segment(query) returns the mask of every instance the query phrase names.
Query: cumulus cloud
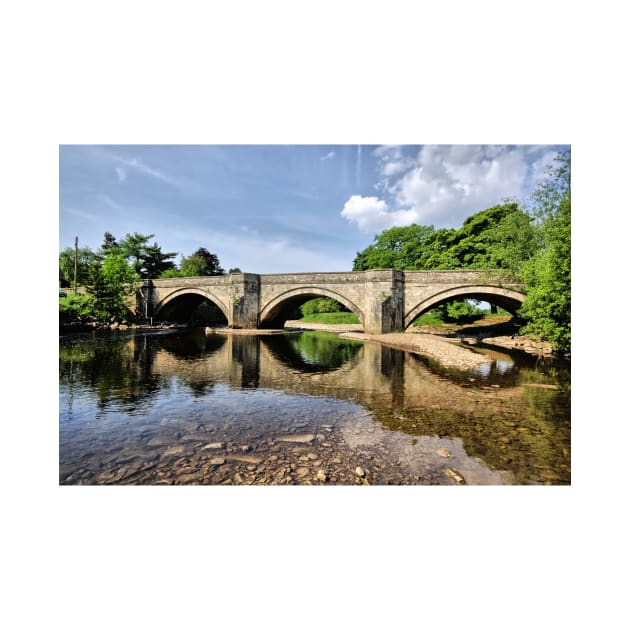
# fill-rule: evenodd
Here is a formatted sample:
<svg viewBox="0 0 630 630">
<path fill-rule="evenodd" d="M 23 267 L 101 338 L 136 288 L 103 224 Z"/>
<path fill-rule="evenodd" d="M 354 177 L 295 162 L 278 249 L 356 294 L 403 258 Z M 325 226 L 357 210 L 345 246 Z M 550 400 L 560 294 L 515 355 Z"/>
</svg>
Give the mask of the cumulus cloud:
<svg viewBox="0 0 630 630">
<path fill-rule="evenodd" d="M 333 151 L 330 152 L 320 158 L 321 161 L 323 161 L 331 159 L 335 156 L 335 152 Z"/>
<path fill-rule="evenodd" d="M 363 232 L 370 233 L 391 227 L 416 223 L 458 227 L 467 216 L 510 198 L 522 199 L 531 185 L 543 175 L 557 152 L 548 146 L 458 145 L 425 145 L 412 155 L 401 146 L 389 145 L 376 148 L 373 153 L 377 160 L 379 180 L 375 186 L 380 197 L 364 197 L 354 194 L 344 205 L 341 215 Z"/>
<path fill-rule="evenodd" d="M 360 195 L 353 195 L 345 204 L 340 214 L 349 221 L 356 224 L 360 231 L 367 233 L 377 232 L 398 225 L 406 225 L 414 222 L 417 216 L 414 210 L 405 210 L 391 211 L 386 202 L 375 197 L 364 197 Z"/>
</svg>

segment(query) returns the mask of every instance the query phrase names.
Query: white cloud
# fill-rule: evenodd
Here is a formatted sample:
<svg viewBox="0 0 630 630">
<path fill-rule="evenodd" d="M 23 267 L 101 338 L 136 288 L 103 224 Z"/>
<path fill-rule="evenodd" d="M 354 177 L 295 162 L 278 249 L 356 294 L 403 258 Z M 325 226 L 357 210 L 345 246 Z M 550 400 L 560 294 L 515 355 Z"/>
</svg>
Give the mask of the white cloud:
<svg viewBox="0 0 630 630">
<path fill-rule="evenodd" d="M 127 170 L 123 167 L 117 166 L 116 165 L 115 170 L 118 176 L 120 182 L 124 182 L 127 178 Z"/>
<path fill-rule="evenodd" d="M 345 204 L 340 214 L 350 222 L 356 224 L 361 232 L 368 233 L 378 232 L 396 225 L 406 225 L 412 223 L 416 220 L 416 215 L 414 210 L 405 210 L 391 211 L 385 201 L 375 197 L 365 197 L 358 195 L 353 195 Z"/>
<path fill-rule="evenodd" d="M 336 155 L 334 151 L 332 151 L 327 154 L 321 157 L 320 160 L 323 161 L 331 159 Z"/>
<path fill-rule="evenodd" d="M 549 146 L 455 145 L 428 145 L 421 148 L 415 156 L 407 155 L 399 145 L 388 145 L 376 149 L 373 153 L 377 160 L 380 179 L 375 187 L 380 197 L 362 197 L 354 194 L 343 207 L 341 215 L 364 232 L 375 232 L 397 225 L 408 225 L 412 223 L 457 227 L 471 214 L 500 203 L 507 198 L 521 199 L 526 195 L 527 187 L 540 178 L 556 153 Z"/>
</svg>

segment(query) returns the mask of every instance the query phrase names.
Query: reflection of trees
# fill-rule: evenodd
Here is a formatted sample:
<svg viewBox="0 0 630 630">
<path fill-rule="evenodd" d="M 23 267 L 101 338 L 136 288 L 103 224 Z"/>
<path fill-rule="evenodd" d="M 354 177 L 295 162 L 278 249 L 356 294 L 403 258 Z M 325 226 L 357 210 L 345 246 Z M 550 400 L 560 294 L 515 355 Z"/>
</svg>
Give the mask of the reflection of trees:
<svg viewBox="0 0 630 630">
<path fill-rule="evenodd" d="M 147 404 L 153 394 L 166 385 L 153 375 L 151 367 L 152 360 L 147 345 L 142 343 L 142 338 L 124 337 L 113 334 L 94 338 L 87 342 L 84 337 L 78 344 L 71 339 L 62 340 L 59 350 L 60 372 L 60 384 L 65 385 L 71 390 L 76 387 L 87 388 L 98 396 L 98 406 L 103 409 L 112 404 L 128 411 L 134 410 L 139 403 Z"/>
<path fill-rule="evenodd" d="M 268 337 L 263 337 L 262 340 L 274 356 L 283 363 L 291 368 L 304 372 L 326 372 L 334 370 L 340 367 L 345 363 L 355 358 L 364 342 L 358 340 L 342 338 L 333 333 L 327 333 L 319 331 L 310 331 L 295 335 L 288 335 Z"/>
</svg>

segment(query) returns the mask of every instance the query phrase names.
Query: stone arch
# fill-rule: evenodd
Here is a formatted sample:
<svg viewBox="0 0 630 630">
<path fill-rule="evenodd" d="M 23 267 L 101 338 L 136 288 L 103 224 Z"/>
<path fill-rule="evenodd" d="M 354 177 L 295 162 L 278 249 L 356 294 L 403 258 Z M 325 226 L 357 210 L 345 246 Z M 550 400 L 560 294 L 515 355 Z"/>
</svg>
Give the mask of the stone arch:
<svg viewBox="0 0 630 630">
<path fill-rule="evenodd" d="M 415 319 L 424 312 L 441 304 L 456 298 L 463 299 L 475 299 L 490 302 L 515 315 L 527 296 L 522 293 L 509 289 L 496 286 L 484 285 L 465 285 L 451 288 L 429 296 L 416 305 L 405 314 L 404 321 L 404 329 L 408 328 Z"/>
<path fill-rule="evenodd" d="M 359 307 L 350 300 L 340 294 L 325 288 L 313 286 L 307 286 L 286 291 L 270 300 L 261 310 L 259 318 L 259 324 L 261 328 L 282 327 L 287 318 L 282 313 L 296 307 L 312 298 L 327 297 L 336 300 L 355 314 L 363 326 L 364 318 L 363 313 Z"/>
<path fill-rule="evenodd" d="M 184 298 L 188 295 L 197 295 L 202 297 L 216 305 L 225 317 L 229 325 L 232 324 L 230 311 L 222 300 L 206 289 L 190 287 L 184 287 L 186 288 L 176 289 L 160 300 L 155 306 L 153 310 L 153 317 L 158 320 L 162 319 L 163 315 L 168 309 L 170 304 L 172 307 L 174 301 Z"/>
</svg>

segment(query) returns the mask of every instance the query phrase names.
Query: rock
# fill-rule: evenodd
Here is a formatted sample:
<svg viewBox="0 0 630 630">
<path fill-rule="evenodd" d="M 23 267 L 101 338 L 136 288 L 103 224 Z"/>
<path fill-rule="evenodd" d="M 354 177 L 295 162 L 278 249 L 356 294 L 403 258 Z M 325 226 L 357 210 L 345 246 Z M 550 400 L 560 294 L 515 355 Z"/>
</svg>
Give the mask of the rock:
<svg viewBox="0 0 630 630">
<path fill-rule="evenodd" d="M 441 448 L 436 451 L 438 455 L 439 455 L 442 457 L 450 457 L 451 455 L 451 453 L 447 450 L 443 448 Z"/>
<path fill-rule="evenodd" d="M 215 443 L 210 443 L 203 446 L 201 450 L 219 450 L 224 448 L 225 444 L 222 442 L 213 442 Z"/>
<path fill-rule="evenodd" d="M 185 442 L 200 441 L 200 437 L 190 434 L 186 434 L 188 435 L 185 435 L 180 438 L 180 442 Z"/>
<path fill-rule="evenodd" d="M 465 484 L 465 480 L 463 476 L 455 470 L 453 469 L 448 468 L 443 472 L 449 477 L 458 485 L 463 485 Z"/>
<path fill-rule="evenodd" d="M 317 455 L 313 453 L 309 453 L 307 456 L 308 459 L 312 461 L 316 460 L 317 459 Z"/>
<path fill-rule="evenodd" d="M 253 448 L 249 445 L 244 445 L 240 447 L 241 452 L 245 453 L 249 452 Z"/>
<path fill-rule="evenodd" d="M 168 449 L 162 453 L 162 456 L 165 457 L 183 454 L 185 450 L 185 446 L 177 445 L 179 446 L 174 446 Z"/>
<path fill-rule="evenodd" d="M 315 434 L 299 434 L 297 435 L 290 435 L 282 436 L 275 438 L 277 441 L 295 443 L 312 443 L 315 439 Z"/>
<path fill-rule="evenodd" d="M 222 457 L 216 457 L 212 459 L 208 462 L 212 465 L 221 466 L 219 465 L 224 465 L 226 460 Z"/>
<path fill-rule="evenodd" d="M 527 383 L 522 385 L 526 387 L 531 387 L 545 389 L 550 389 L 555 390 L 559 389 L 557 385 L 548 384 L 543 384 Z"/>
<path fill-rule="evenodd" d="M 173 442 L 173 438 L 171 437 L 159 436 L 161 437 L 155 437 L 147 442 L 147 446 L 152 447 L 159 447 L 164 446 Z"/>
<path fill-rule="evenodd" d="M 328 476 L 324 470 L 318 470 L 316 477 L 317 480 L 322 482 L 326 482 L 328 480 Z"/>
<path fill-rule="evenodd" d="M 245 455 L 236 454 L 232 455 L 228 455 L 230 460 L 235 461 L 242 462 L 250 464 L 258 464 L 262 462 L 264 458 L 263 456 L 255 455 Z"/>
<path fill-rule="evenodd" d="M 195 472 L 197 473 L 178 475 L 176 479 L 178 483 L 182 484 L 186 484 L 190 483 L 199 482 L 200 478 L 200 472 Z"/>
<path fill-rule="evenodd" d="M 365 475 L 365 471 L 359 466 L 360 467 L 356 467 L 355 471 L 356 475 L 360 477 L 364 477 Z"/>
<path fill-rule="evenodd" d="M 305 467 L 298 467 L 295 472 L 297 476 L 302 477 L 303 477 L 309 474 L 309 468 Z"/>
</svg>

